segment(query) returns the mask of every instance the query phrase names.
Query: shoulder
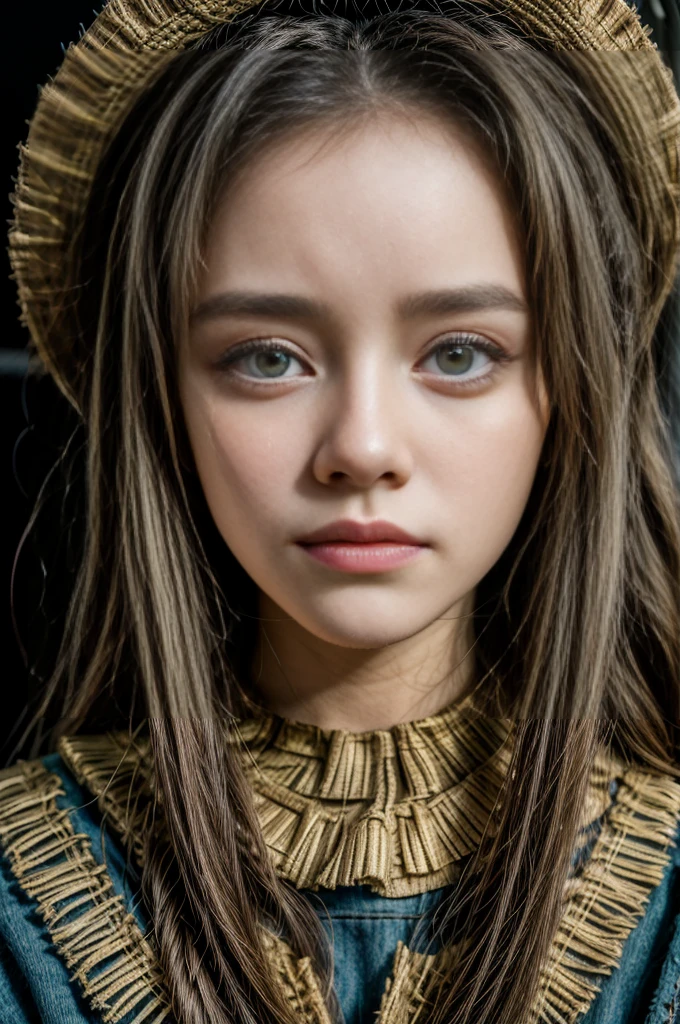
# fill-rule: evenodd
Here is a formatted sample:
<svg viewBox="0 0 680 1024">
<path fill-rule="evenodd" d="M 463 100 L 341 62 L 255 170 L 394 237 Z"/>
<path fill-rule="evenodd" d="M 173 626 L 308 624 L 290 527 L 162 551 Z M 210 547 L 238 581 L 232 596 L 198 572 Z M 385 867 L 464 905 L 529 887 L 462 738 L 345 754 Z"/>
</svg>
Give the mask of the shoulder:
<svg viewBox="0 0 680 1024">
<path fill-rule="evenodd" d="M 102 805 L 75 772 L 60 751 L 34 760 L 21 760 L 0 772 L 0 849 L 18 880 L 23 880 L 33 889 L 29 879 L 33 867 L 43 858 L 60 850 L 70 861 L 69 850 L 75 849 L 84 854 L 86 864 L 92 856 L 98 864 L 104 864 L 115 887 L 129 888 L 139 880 L 136 865 L 126 854 L 115 833 L 105 823 Z"/>
<path fill-rule="evenodd" d="M 126 1023 L 142 1012 L 150 1024 L 167 1014 L 153 988 L 160 988 L 158 966 L 144 933 L 147 927 L 139 901 L 140 873 L 114 830 L 110 829 L 100 802 L 80 781 L 60 751 L 35 760 L 18 762 L 0 773 L 0 996 L 4 1005 L 14 1007 L 7 1024 L 20 1024 L 38 1018 L 46 1024 L 66 1020 L 75 1024 L 113 1019 Z"/>
<path fill-rule="evenodd" d="M 603 830 L 605 841 L 596 846 L 595 868 L 609 875 L 609 884 L 593 886 L 591 894 L 609 918 L 609 926 L 595 933 L 594 959 L 600 958 L 605 976 L 597 994 L 583 1020 L 584 1024 L 675 1024 L 676 1016 L 680 1020 L 680 830 L 680 781 L 670 776 L 654 775 L 638 769 L 628 769 L 620 780 Z"/>
</svg>

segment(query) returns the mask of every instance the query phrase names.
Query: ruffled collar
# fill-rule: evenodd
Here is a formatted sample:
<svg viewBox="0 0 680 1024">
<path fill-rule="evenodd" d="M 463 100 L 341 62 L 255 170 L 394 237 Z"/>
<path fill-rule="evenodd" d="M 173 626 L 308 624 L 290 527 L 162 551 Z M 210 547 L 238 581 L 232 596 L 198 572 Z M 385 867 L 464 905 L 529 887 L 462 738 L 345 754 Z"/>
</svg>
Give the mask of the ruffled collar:
<svg viewBox="0 0 680 1024">
<path fill-rule="evenodd" d="M 228 731 L 228 741 L 240 751 L 264 837 L 278 874 L 299 888 L 314 889 L 362 884 L 387 897 L 414 895 L 455 882 L 465 857 L 477 848 L 486 832 L 494 829 L 494 811 L 511 756 L 513 733 L 511 720 L 481 715 L 470 697 L 430 717 L 394 726 L 390 729 L 356 733 L 339 730 L 324 730 L 257 709 Z M 118 828 L 134 845 L 138 861 L 154 781 L 147 737 L 132 741 L 125 732 L 71 737 L 61 740 L 60 752 L 75 774 L 96 794 Z M 603 751 L 595 762 L 582 819 L 583 828 L 600 817 L 610 804 L 609 785 L 623 767 Z"/>
<path fill-rule="evenodd" d="M 239 724 L 232 741 L 243 744 L 246 772 L 252 786 L 257 812 L 278 873 L 300 888 L 315 889 L 364 884 L 384 896 L 395 897 L 419 894 L 454 882 L 464 858 L 478 847 L 485 832 L 494 828 L 494 811 L 511 757 L 513 732 L 511 720 L 481 715 L 472 695 L 434 715 L 381 730 L 360 733 L 321 729 L 260 710 Z M 582 823 L 584 827 L 600 816 L 610 803 L 609 784 L 619 768 L 604 753 L 596 760 Z"/>
</svg>

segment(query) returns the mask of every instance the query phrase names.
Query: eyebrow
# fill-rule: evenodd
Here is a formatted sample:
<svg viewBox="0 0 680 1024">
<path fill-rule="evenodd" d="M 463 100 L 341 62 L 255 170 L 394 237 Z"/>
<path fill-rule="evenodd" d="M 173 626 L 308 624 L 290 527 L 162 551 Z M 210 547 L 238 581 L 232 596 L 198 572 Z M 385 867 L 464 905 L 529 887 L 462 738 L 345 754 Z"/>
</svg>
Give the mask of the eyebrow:
<svg viewBox="0 0 680 1024">
<path fill-rule="evenodd" d="M 331 316 L 331 308 L 328 304 L 302 296 L 277 293 L 263 293 L 244 291 L 227 291 L 208 298 L 197 305 L 190 315 L 190 323 L 195 324 L 231 316 L 257 316 L 297 320 L 318 320 Z M 413 319 L 425 315 L 445 315 L 499 309 L 528 313 L 528 306 L 519 294 L 500 284 L 485 283 L 468 285 L 456 288 L 434 290 L 408 295 L 398 303 L 397 312 L 401 319 Z"/>
</svg>

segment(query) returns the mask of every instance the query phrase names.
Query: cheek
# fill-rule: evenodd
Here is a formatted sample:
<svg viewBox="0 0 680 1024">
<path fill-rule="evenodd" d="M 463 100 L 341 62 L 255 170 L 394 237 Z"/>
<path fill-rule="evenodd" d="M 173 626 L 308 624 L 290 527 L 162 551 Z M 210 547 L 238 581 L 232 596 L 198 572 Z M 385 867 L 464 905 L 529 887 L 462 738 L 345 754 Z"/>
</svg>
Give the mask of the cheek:
<svg viewBox="0 0 680 1024">
<path fill-rule="evenodd" d="M 185 405 L 185 417 L 199 477 L 209 508 L 220 532 L 230 547 L 239 548 L 239 536 L 257 537 L 256 523 L 265 524 L 269 531 L 280 517 L 281 493 L 292 490 L 297 464 L 294 447 L 294 433 L 291 438 L 279 423 L 277 429 L 271 429 L 260 407 L 249 417 L 245 406 L 237 402 L 230 404 L 222 398 L 194 394 Z"/>
<path fill-rule="evenodd" d="M 447 467 L 444 501 L 450 509 L 455 532 L 452 543 L 462 557 L 483 561 L 482 569 L 485 573 L 500 556 L 512 537 L 524 511 L 534 480 L 546 428 L 545 419 L 527 395 L 520 393 L 494 396 L 493 402 L 479 404 L 457 424 L 458 429 L 451 434 L 449 446 L 439 446 L 438 463 Z"/>
</svg>

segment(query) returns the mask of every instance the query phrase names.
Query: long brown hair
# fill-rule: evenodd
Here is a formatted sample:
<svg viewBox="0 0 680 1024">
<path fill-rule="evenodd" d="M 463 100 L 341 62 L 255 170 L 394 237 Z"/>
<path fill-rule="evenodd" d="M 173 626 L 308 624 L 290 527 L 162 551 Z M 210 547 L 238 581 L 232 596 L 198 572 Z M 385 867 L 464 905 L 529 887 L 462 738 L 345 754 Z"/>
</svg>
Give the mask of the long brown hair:
<svg viewBox="0 0 680 1024">
<path fill-rule="evenodd" d="M 79 384 L 86 444 L 86 525 L 84 547 L 57 662 L 38 715 L 62 692 L 62 718 L 52 737 L 86 728 L 101 694 L 131 709 L 138 700 L 151 740 L 159 815 L 165 827 L 148 835 L 143 886 L 176 1017 L 184 1024 L 294 1024 L 296 1017 L 267 962 L 262 922 L 283 932 L 297 954 L 312 958 L 333 1013 L 331 958 L 318 919 L 301 894 L 272 870 L 239 758 L 224 740 L 227 724 L 248 706 L 247 661 L 257 634 L 254 587 L 218 536 L 197 483 L 177 395 L 177 340 L 185 329 L 205 233 L 218 193 L 273 143 L 309 126 L 340 131 L 383 111 L 427 112 L 474 132 L 499 170 L 521 225 L 538 359 L 553 410 L 532 494 L 512 543 L 478 588 L 477 653 L 484 709 L 515 720 L 513 754 L 496 829 L 470 863 L 464 894 L 449 903 L 443 930 L 465 929 L 465 950 L 431 1013 L 432 1024 L 524 1022 L 554 933 L 594 753 L 606 741 L 627 761 L 680 776 L 680 514 L 668 425 L 660 410 L 652 343 L 666 288 L 649 255 L 625 122 L 600 98 L 594 54 L 541 52 L 528 45 L 507 21 L 461 2 L 450 15 L 406 9 L 358 24 L 341 17 L 249 14 L 211 33 L 177 58 L 137 103 L 100 168 L 83 234 L 73 242 L 71 329 L 90 344 L 91 360 Z"/>
</svg>

